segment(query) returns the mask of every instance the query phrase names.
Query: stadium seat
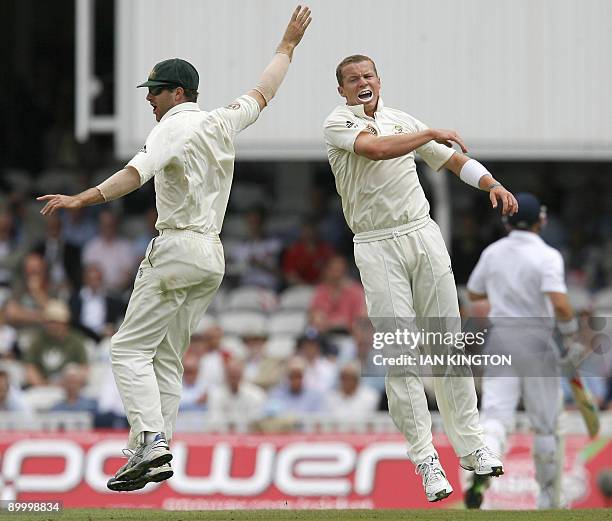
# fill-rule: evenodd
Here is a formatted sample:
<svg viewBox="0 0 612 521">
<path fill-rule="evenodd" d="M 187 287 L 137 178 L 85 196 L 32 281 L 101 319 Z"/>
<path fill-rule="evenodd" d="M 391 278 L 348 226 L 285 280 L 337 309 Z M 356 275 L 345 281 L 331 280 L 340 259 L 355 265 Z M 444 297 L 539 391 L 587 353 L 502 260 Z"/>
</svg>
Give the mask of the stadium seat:
<svg viewBox="0 0 612 521">
<path fill-rule="evenodd" d="M 293 311 L 297 310 L 301 311 L 305 311 L 309 309 L 312 298 L 315 289 L 311 286 L 303 285 L 298 286 L 294 286 L 287 289 L 280 295 L 279 306 L 279 310 L 288 311 Z"/>
<path fill-rule="evenodd" d="M 36 386 L 24 390 L 22 396 L 25 402 L 32 410 L 39 411 L 46 411 L 64 399 L 65 393 L 61 387 L 57 386 Z"/>
<path fill-rule="evenodd" d="M 288 358 L 295 354 L 296 341 L 293 336 L 279 336 L 272 336 L 266 343 L 265 348 L 265 355 L 275 358 Z"/>
<path fill-rule="evenodd" d="M 218 320 L 226 335 L 243 336 L 247 334 L 267 336 L 268 325 L 267 318 L 264 314 L 252 311 L 237 312 L 235 311 L 227 311 L 220 314 Z"/>
<path fill-rule="evenodd" d="M 277 303 L 277 298 L 275 293 L 266 289 L 255 287 L 239 287 L 229 293 L 225 306 L 225 311 L 254 311 L 268 313 L 276 309 Z"/>
<path fill-rule="evenodd" d="M 303 333 L 308 321 L 307 317 L 307 313 L 298 311 L 288 311 L 277 313 L 270 318 L 268 326 L 270 335 L 273 336 L 277 335 L 282 336 L 291 336 L 296 337 Z"/>
<path fill-rule="evenodd" d="M 228 295 L 228 291 L 222 287 L 217 291 L 217 292 L 213 298 L 211 304 L 207 310 L 207 314 L 216 315 L 224 310 L 226 305 Z"/>
<path fill-rule="evenodd" d="M 84 397 L 96 399 L 99 397 L 103 382 L 107 374 L 110 363 L 110 361 L 106 362 L 97 362 L 89 365 L 87 379 L 87 384 L 83 389 L 82 393 Z"/>
</svg>

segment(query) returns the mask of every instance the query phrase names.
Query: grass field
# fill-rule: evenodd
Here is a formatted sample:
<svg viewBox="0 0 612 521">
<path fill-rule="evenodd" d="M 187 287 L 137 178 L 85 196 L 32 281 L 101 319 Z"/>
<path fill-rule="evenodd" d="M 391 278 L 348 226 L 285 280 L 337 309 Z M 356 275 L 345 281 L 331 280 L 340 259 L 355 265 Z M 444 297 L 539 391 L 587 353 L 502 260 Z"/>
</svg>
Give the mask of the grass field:
<svg viewBox="0 0 612 521">
<path fill-rule="evenodd" d="M 469 521 L 476 520 L 515 521 L 589 521 L 612 520 L 612 510 L 559 510 L 537 511 L 491 511 L 437 510 L 275 510 L 209 511 L 174 511 L 119 509 L 110 510 L 76 509 L 69 509 L 55 515 L 31 514 L 16 514 L 0 513 L 0 518 L 27 521 L 98 521 L 106 520 L 117 521 L 186 521 L 195 520 L 218 521 L 370 521 Z"/>
</svg>

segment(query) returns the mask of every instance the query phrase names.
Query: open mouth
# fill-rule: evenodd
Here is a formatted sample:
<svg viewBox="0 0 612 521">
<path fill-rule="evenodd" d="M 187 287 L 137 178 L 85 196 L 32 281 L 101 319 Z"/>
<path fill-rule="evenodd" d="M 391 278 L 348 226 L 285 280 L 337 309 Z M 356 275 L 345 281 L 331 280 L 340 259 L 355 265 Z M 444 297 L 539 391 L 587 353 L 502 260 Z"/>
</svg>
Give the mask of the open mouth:
<svg viewBox="0 0 612 521">
<path fill-rule="evenodd" d="M 358 99 L 363 102 L 365 103 L 369 102 L 372 98 L 374 93 L 370 90 L 366 89 L 358 93 Z"/>
</svg>

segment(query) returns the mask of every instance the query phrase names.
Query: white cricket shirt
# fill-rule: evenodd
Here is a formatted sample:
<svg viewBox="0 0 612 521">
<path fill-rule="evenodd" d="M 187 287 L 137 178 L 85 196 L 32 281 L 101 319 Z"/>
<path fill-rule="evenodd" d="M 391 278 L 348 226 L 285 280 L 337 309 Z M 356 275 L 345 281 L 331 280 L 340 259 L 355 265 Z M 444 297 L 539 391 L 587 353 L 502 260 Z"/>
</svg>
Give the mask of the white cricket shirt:
<svg viewBox="0 0 612 521">
<path fill-rule="evenodd" d="M 553 307 L 545 292 L 567 293 L 567 288 L 564 279 L 564 263 L 560 252 L 546 244 L 537 234 L 529 231 L 513 230 L 508 236 L 493 243 L 484 250 L 467 283 L 468 290 L 478 294 L 486 294 L 491 305 L 489 317 L 532 317 L 537 318 L 554 317 Z"/>
<path fill-rule="evenodd" d="M 233 140 L 238 133 L 256 121 L 260 112 L 257 100 L 245 94 L 226 107 L 216 109 L 210 112 L 202 111 L 196 103 L 184 103 L 177 105 L 168 111 L 150 133 L 143 148 L 128 164 L 137 169 L 143 184 L 155 175 L 156 204 L 158 213 L 156 228 L 160 230 L 169 228 L 190 230 L 206 234 L 220 234 L 229 197 L 233 177 L 235 153 Z"/>
<path fill-rule="evenodd" d="M 342 200 L 343 210 L 348 225 L 355 234 L 405 225 L 428 216 L 430 207 L 419 181 L 416 168 L 414 151 L 395 159 L 375 161 L 354 153 L 354 143 L 358 135 L 364 130 L 378 136 L 417 132 L 429 128 L 415 118 L 401 111 L 385 107 L 380 97 L 373 119 L 365 114 L 363 105 L 338 105 L 324 122 L 324 132 L 329 162 L 335 178 L 336 188 Z M 430 141 L 416 150 L 424 161 L 434 170 L 439 170 L 455 152 L 452 148 Z"/>
</svg>

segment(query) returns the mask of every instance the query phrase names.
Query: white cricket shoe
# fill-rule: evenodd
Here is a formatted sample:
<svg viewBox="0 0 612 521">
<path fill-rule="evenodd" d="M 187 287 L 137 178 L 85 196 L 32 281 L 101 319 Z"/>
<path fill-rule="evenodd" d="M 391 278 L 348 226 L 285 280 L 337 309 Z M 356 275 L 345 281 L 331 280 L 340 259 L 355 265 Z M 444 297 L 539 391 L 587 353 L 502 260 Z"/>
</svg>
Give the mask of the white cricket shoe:
<svg viewBox="0 0 612 521">
<path fill-rule="evenodd" d="M 120 480 L 114 477 L 108 481 L 107 485 L 110 490 L 117 491 L 133 491 L 142 489 L 147 483 L 152 482 L 157 483 L 168 479 L 173 476 L 173 471 L 169 462 L 158 467 L 149 469 L 145 474 L 134 480 Z"/>
<path fill-rule="evenodd" d="M 432 455 L 423 462 L 417 465 L 415 472 L 422 475 L 423 480 L 423 484 L 428 501 L 433 502 L 439 501 L 449 496 L 454 491 L 447 479 L 444 471 L 441 466 L 437 455 Z"/>
<path fill-rule="evenodd" d="M 146 474 L 150 469 L 160 467 L 173 459 L 166 440 L 164 436 L 160 432 L 153 441 L 147 444 L 143 443 L 134 451 L 126 449 L 124 453 L 129 456 L 128 462 L 119 469 L 111 481 L 132 481 Z"/>
<path fill-rule="evenodd" d="M 504 474 L 503 465 L 498 456 L 485 446 L 466 456 L 460 458 L 460 466 L 469 471 L 474 471 L 477 475 L 484 476 L 499 476 Z"/>
</svg>

